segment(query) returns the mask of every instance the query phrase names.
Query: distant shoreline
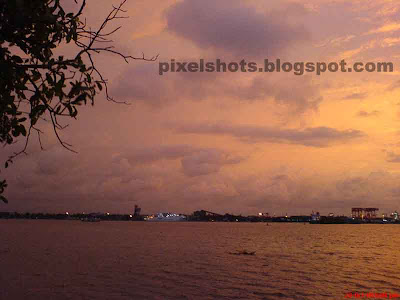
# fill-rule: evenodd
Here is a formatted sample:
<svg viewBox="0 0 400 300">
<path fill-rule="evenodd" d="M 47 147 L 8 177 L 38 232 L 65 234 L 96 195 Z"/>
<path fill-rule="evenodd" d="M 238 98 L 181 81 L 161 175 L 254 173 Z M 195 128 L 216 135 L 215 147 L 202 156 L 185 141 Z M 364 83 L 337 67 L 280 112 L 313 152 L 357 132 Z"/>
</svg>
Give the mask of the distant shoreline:
<svg viewBox="0 0 400 300">
<path fill-rule="evenodd" d="M 322 216 L 317 220 L 312 220 L 310 216 L 273 217 L 251 216 L 238 216 L 226 214 L 224 215 L 213 215 L 205 216 L 187 215 L 185 220 L 175 221 L 145 221 L 149 217 L 145 215 L 134 215 L 102 213 L 92 214 L 70 214 L 66 213 L 62 214 L 30 213 L 20 213 L 0 212 L 0 220 L 53 220 L 76 221 L 94 222 L 107 221 L 144 222 L 170 223 L 185 222 L 230 223 L 291 223 L 318 224 L 400 224 L 400 220 L 391 218 L 370 218 L 368 219 L 354 218 L 343 216 L 338 216 L 334 217 L 330 216 Z"/>
</svg>

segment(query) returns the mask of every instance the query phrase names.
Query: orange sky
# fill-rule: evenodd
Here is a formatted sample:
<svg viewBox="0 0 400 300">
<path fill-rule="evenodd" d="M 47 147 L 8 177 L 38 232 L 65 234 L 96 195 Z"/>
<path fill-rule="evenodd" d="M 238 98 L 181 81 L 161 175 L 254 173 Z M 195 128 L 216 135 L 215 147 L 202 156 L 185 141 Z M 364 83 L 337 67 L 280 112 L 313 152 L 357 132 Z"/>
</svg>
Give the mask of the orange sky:
<svg viewBox="0 0 400 300">
<path fill-rule="evenodd" d="M 43 139 L 45 151 L 38 151 L 37 143 L 33 141 L 28 156 L 19 158 L 6 173 L 10 186 L 7 194 L 11 204 L 0 209 L 26 211 L 98 211 L 129 212 L 138 203 L 144 212 L 173 211 L 188 213 L 200 209 L 222 212 L 253 214 L 263 211 L 272 214 L 309 214 L 313 209 L 324 213 L 349 214 L 352 206 L 379 206 L 385 213 L 399 208 L 400 180 L 400 119 L 398 65 L 400 45 L 400 23 L 398 2 L 387 0 L 332 1 L 328 0 L 285 1 L 179 0 L 127 1 L 126 8 L 129 19 L 117 21 L 124 26 L 113 38 L 116 47 L 125 53 L 140 56 L 143 51 L 149 57 L 160 53 L 159 61 L 153 63 L 136 61 L 126 65 L 121 59 L 107 55 L 97 57 L 96 63 L 110 81 L 111 92 L 116 98 L 130 102 L 130 106 L 108 103 L 100 95 L 94 107 L 83 108 L 78 117 L 62 135 L 80 154 L 69 153 L 60 147 L 46 124 L 41 125 L 47 136 Z M 158 62 L 179 61 L 197 61 L 201 58 L 212 61 L 219 58 L 228 62 L 244 59 L 262 63 L 264 58 L 279 58 L 285 61 L 335 62 L 345 58 L 348 63 L 388 61 L 394 63 L 395 73 L 325 73 L 320 76 L 270 73 L 169 73 L 159 77 Z M 109 0 L 92 1 L 88 5 L 86 15 L 90 23 L 97 24 L 112 6 Z"/>
</svg>

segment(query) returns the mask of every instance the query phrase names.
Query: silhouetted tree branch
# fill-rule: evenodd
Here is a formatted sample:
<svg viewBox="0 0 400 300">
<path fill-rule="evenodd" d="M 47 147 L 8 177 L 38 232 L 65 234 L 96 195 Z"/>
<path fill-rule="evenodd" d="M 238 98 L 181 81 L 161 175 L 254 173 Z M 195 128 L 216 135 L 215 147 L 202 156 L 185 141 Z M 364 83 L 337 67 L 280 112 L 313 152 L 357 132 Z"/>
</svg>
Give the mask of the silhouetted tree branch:
<svg viewBox="0 0 400 300">
<path fill-rule="evenodd" d="M 108 101 L 118 102 L 109 95 L 108 82 L 94 63 L 93 56 L 102 53 L 109 53 L 119 56 L 127 63 L 131 60 L 155 61 L 157 57 L 146 58 L 145 56 L 137 57 L 122 54 L 111 45 L 110 36 L 121 28 L 118 27 L 107 31 L 109 24 L 116 19 L 127 18 L 121 15 L 126 0 L 122 1 L 118 6 L 114 6 L 102 23 L 96 30 L 92 30 L 81 18 L 86 6 L 86 0 L 82 0 L 77 13 L 66 12 L 58 0 L 0 0 L 0 143 L 6 146 L 14 143 L 21 138 L 26 139 L 23 148 L 9 157 L 5 163 L 6 169 L 14 158 L 26 153 L 32 133 L 36 131 L 41 149 L 43 148 L 40 137 L 42 132 L 38 127 L 38 121 L 46 121 L 51 123 L 55 134 L 59 142 L 65 149 L 75 152 L 68 143 L 62 140 L 60 133 L 66 126 L 60 125 L 59 118 L 76 118 L 79 105 L 94 104 L 95 96 L 103 90 Z M 73 43 L 76 47 L 76 51 L 71 57 L 57 56 L 53 52 L 59 45 Z M 0 181 L 0 201 L 7 201 L 2 194 L 8 184 L 4 181 Z"/>
</svg>

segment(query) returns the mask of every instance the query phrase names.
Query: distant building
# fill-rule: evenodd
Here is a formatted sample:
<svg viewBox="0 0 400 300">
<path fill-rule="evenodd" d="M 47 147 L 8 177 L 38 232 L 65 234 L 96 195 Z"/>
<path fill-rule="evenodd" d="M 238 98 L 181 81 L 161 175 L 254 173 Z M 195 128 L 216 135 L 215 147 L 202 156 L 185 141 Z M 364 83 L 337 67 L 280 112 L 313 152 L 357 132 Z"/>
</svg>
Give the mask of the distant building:
<svg viewBox="0 0 400 300">
<path fill-rule="evenodd" d="M 367 219 L 376 218 L 377 216 L 377 211 L 379 211 L 379 208 L 352 208 L 352 217 L 355 218 Z"/>
<path fill-rule="evenodd" d="M 219 214 L 204 210 L 199 210 L 201 211 L 195 211 L 192 216 L 192 220 L 199 221 L 222 221 L 224 217 L 225 216 L 223 216 Z"/>
<path fill-rule="evenodd" d="M 137 205 L 135 205 L 134 210 L 134 215 L 132 216 L 136 217 L 139 217 L 141 212 L 141 208 Z"/>
<path fill-rule="evenodd" d="M 311 217 L 311 221 L 320 221 L 320 214 L 319 212 L 313 213 L 315 212 L 312 212 Z"/>
</svg>

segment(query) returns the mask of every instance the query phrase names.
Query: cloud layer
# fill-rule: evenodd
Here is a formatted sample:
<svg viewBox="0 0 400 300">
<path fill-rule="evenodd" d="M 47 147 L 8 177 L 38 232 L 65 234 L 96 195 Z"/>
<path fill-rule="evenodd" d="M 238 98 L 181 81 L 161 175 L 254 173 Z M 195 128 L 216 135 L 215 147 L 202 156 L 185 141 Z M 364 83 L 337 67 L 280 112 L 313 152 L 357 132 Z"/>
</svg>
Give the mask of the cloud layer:
<svg viewBox="0 0 400 300">
<path fill-rule="evenodd" d="M 364 137 L 365 135 L 362 131 L 350 129 L 348 130 L 338 130 L 333 128 L 325 127 L 306 128 L 301 130 L 295 129 L 286 129 L 251 126 L 220 124 L 191 124 L 178 127 L 178 132 L 183 133 L 199 134 L 222 135 L 226 135 L 241 139 L 243 141 L 252 143 L 257 142 L 280 143 L 295 144 L 314 147 L 326 147 L 334 144 L 350 142 L 356 139 Z"/>
<path fill-rule="evenodd" d="M 243 59 L 260 63 L 265 58 L 279 57 L 286 61 L 331 62 L 347 58 L 348 62 L 397 61 L 400 51 L 398 2 L 385 0 L 358 0 L 346 1 L 312 0 L 305 1 L 265 0 L 149 0 L 126 2 L 126 9 L 131 18 L 118 20 L 110 26 L 123 26 L 112 36 L 117 50 L 135 56 L 160 54 L 160 60 L 152 63 L 134 60 L 130 65 L 112 55 L 94 56 L 96 64 L 109 81 L 110 93 L 115 99 L 130 102 L 128 106 L 108 103 L 100 93 L 93 108 L 80 108 L 77 121 L 61 120 L 72 125 L 59 133 L 80 154 L 72 154 L 59 146 L 48 123 L 41 124 L 43 145 L 47 151 L 40 151 L 34 136 L 27 156 L 21 156 L 2 175 L 10 182 L 7 194 L 11 204 L 0 209 L 11 211 L 96 211 L 131 212 L 135 203 L 139 204 L 145 214 L 166 211 L 190 213 L 197 209 L 252 214 L 262 211 L 279 214 L 309 214 L 312 210 L 348 214 L 352 206 L 371 206 L 394 210 L 398 208 L 400 161 L 400 147 L 398 142 L 400 82 L 396 73 L 331 73 L 297 76 L 291 73 L 169 73 L 159 76 L 159 62 L 181 61 L 222 60 L 239 62 Z M 89 2 L 85 15 L 90 25 L 100 24 L 113 4 L 108 0 Z M 13 145 L 3 149 L 1 155 L 4 160 L 21 145 Z"/>
<path fill-rule="evenodd" d="M 214 49 L 223 53 L 228 53 L 238 57 L 261 58 L 274 56 L 289 47 L 297 43 L 309 40 L 309 34 L 302 25 L 290 23 L 290 15 L 282 18 L 283 11 L 273 11 L 266 13 L 257 12 L 255 8 L 247 5 L 243 1 L 231 0 L 216 1 L 210 0 L 201 1 L 193 0 L 186 0 L 176 4 L 169 9 L 166 14 L 168 30 L 185 39 L 193 41 L 198 47 L 206 49 Z M 297 5 L 296 9 L 291 11 L 298 13 L 306 9 L 300 5 Z M 292 10 L 284 10 L 287 14 Z"/>
</svg>

